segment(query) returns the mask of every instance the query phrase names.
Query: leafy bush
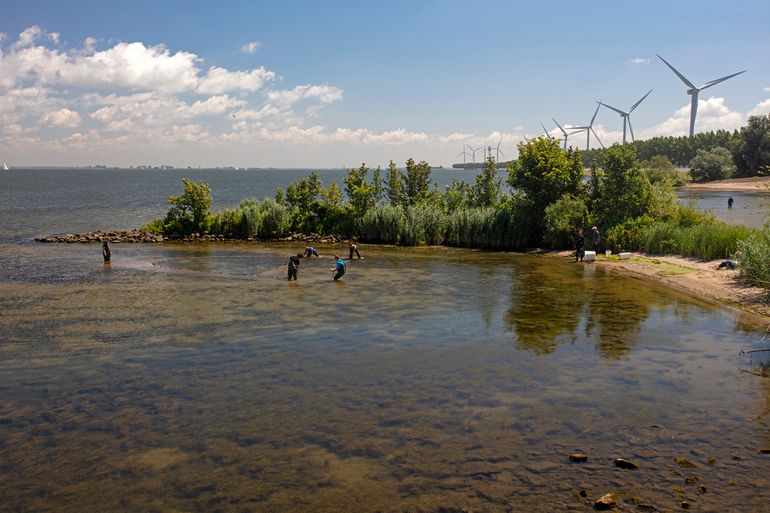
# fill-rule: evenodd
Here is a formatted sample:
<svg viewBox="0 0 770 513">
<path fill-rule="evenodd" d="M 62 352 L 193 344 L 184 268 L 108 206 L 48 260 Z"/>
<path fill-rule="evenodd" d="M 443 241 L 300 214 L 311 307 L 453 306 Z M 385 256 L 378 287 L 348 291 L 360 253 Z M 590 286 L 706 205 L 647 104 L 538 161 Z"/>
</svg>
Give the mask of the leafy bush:
<svg viewBox="0 0 770 513">
<path fill-rule="evenodd" d="M 574 238 L 576 233 L 579 228 L 587 228 L 590 224 L 589 213 L 584 201 L 579 198 L 575 198 L 567 193 L 555 202 L 546 207 L 545 216 L 546 241 L 554 248 L 562 248 L 571 247 Z"/>
<path fill-rule="evenodd" d="M 167 214 L 164 223 L 164 230 L 168 233 L 183 235 L 188 235 L 196 232 L 203 233 L 208 230 L 208 220 L 209 212 L 212 202 L 211 191 L 208 185 L 202 182 L 197 183 L 187 178 L 183 178 L 184 194 L 177 196 L 168 196 L 168 202 L 172 205 Z"/>
<path fill-rule="evenodd" d="M 732 154 L 726 148 L 720 147 L 707 150 L 698 150 L 697 155 L 690 161 L 690 173 L 694 182 L 705 182 L 730 178 L 735 171 L 736 167 L 733 162 Z"/>
<path fill-rule="evenodd" d="M 610 228 L 605 235 L 605 242 L 606 246 L 616 252 L 627 250 L 631 250 L 638 249 L 638 238 L 643 229 L 647 228 L 654 223 L 653 218 L 646 216 L 642 216 L 637 218 L 631 219 Z"/>
<path fill-rule="evenodd" d="M 695 257 L 704 260 L 710 260 L 733 257 L 737 250 L 739 241 L 749 236 L 751 230 L 743 226 L 734 226 L 719 221 L 703 224 L 696 224 L 689 226 L 681 226 L 673 222 L 657 222 L 641 230 L 638 239 L 638 249 L 650 253 L 673 253 L 688 257 Z"/>
<path fill-rule="evenodd" d="M 738 242 L 737 247 L 740 260 L 740 267 L 741 276 L 752 284 L 770 289 L 770 226 L 761 231 L 757 230 L 745 239 Z"/>
</svg>

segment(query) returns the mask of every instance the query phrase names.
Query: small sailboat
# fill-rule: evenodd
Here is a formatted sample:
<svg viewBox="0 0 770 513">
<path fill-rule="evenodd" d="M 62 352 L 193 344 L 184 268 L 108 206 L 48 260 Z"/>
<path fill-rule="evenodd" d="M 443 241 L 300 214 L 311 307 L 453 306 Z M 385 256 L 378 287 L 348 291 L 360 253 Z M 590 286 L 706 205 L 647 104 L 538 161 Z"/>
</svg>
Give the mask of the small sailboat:
<svg viewBox="0 0 770 513">
<path fill-rule="evenodd" d="M 9 168 L 6 163 L 3 163 L 3 170 L 5 171 L 9 171 Z"/>
</svg>

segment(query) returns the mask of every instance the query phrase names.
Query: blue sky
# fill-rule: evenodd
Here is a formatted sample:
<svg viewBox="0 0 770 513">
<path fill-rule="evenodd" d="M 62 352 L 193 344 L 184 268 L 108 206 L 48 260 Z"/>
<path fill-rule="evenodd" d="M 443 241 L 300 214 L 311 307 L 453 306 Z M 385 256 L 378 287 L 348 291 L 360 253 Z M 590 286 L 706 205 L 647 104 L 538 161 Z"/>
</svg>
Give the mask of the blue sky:
<svg viewBox="0 0 770 513">
<path fill-rule="evenodd" d="M 423 159 L 437 165 L 455 162 L 464 142 L 477 146 L 501 143 L 502 150 L 512 157 L 516 143 L 541 131 L 540 122 L 555 130 L 551 117 L 568 126 L 588 123 L 598 100 L 626 109 L 650 89 L 655 89 L 631 116 L 637 137 L 687 134 L 690 102 L 683 84 L 655 57 L 658 52 L 698 84 L 744 69 L 748 72 L 701 93 L 696 131 L 740 127 L 749 115 L 770 112 L 770 7 L 759 1 L 739 2 L 553 2 L 443 1 L 369 3 L 359 2 L 75 2 L 0 2 L 0 145 L 0 160 L 18 165 L 143 164 L 322 167 Z M 605 144 L 621 139 L 622 127 L 618 114 L 601 108 L 595 127 Z M 584 146 L 584 135 L 570 140 Z"/>
</svg>

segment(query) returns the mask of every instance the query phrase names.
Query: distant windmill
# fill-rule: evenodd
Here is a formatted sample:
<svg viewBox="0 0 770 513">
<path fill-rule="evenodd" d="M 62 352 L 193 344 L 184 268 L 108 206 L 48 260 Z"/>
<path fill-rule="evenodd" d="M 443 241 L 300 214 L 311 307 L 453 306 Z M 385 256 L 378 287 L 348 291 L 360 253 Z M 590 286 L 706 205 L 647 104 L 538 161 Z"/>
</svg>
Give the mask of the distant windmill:
<svg viewBox="0 0 770 513">
<path fill-rule="evenodd" d="M 463 165 L 467 164 L 466 163 L 466 157 L 468 154 L 465 150 L 465 145 L 463 145 L 463 151 L 454 158 L 461 156 L 463 157 Z"/>
<path fill-rule="evenodd" d="M 634 141 L 633 129 L 630 120 L 630 115 L 635 109 L 652 91 L 652 89 L 633 105 L 631 107 L 627 112 L 619 109 L 598 101 L 599 105 L 604 106 L 616 112 L 620 115 L 623 120 L 623 144 L 627 143 L 626 142 L 626 126 L 627 124 L 630 131 L 632 142 Z"/>
<path fill-rule="evenodd" d="M 481 147 L 475 149 L 469 145 L 466 145 L 468 148 L 472 153 L 472 160 L 474 164 L 475 162 L 475 155 L 476 151 L 478 151 L 482 149 Z"/>
<path fill-rule="evenodd" d="M 745 72 L 745 70 L 717 79 L 710 81 L 699 87 L 697 87 L 685 77 L 669 63 L 659 55 L 657 55 L 689 88 L 686 93 L 691 96 L 690 128 L 689 133 L 691 138 L 694 134 L 694 129 L 698 105 L 698 93 L 702 90 L 741 74 Z"/>
<path fill-rule="evenodd" d="M 523 137 L 525 140 L 528 145 L 530 141 L 529 138 L 525 135 L 523 135 Z"/>
<path fill-rule="evenodd" d="M 505 157 L 504 153 L 500 150 L 500 146 L 503 138 L 501 137 L 496 147 L 496 161 L 499 162 L 500 162 L 500 155 L 502 154 L 504 158 L 506 158 Z"/>
<path fill-rule="evenodd" d="M 569 134 L 565 131 L 563 127 L 554 119 L 556 118 L 552 118 L 552 119 L 556 124 L 562 133 L 564 137 L 563 148 L 566 152 L 567 147 L 567 143 Z"/>
<path fill-rule="evenodd" d="M 604 148 L 603 144 L 596 133 L 592 127 L 596 117 L 599 109 L 602 105 L 598 105 L 589 125 L 585 126 L 571 127 L 572 130 L 576 130 L 570 135 L 576 134 L 582 131 L 585 131 L 587 135 L 586 150 L 589 150 L 590 138 L 590 134 L 593 133 L 600 145 Z"/>
</svg>

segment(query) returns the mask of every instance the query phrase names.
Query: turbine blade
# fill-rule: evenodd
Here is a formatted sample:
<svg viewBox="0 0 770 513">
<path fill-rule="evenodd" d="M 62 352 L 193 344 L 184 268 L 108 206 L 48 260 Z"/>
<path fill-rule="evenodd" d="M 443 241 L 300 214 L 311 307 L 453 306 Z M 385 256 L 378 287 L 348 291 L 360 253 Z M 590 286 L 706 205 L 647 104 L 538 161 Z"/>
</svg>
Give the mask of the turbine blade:
<svg viewBox="0 0 770 513">
<path fill-rule="evenodd" d="M 559 123 L 553 118 L 552 119 L 556 124 L 563 134 L 566 136 L 567 133 L 565 131 Z"/>
<path fill-rule="evenodd" d="M 708 82 L 704 85 L 700 87 L 700 90 L 702 90 L 727 80 L 740 74 L 745 73 L 745 69 L 744 71 L 739 72 L 714 80 Z"/>
<path fill-rule="evenodd" d="M 498 149 L 499 153 L 505 158 L 505 153 L 504 155 L 503 151 Z"/>
<path fill-rule="evenodd" d="M 546 136 L 550 139 L 552 138 L 550 134 L 546 128 L 545 127 L 543 123 L 541 123 L 541 125 L 543 129 Z"/>
<path fill-rule="evenodd" d="M 602 103 L 603 102 L 598 102 L 600 106 L 604 106 L 618 113 L 622 116 L 626 115 L 627 113 L 621 110 L 606 104 Z"/>
<path fill-rule="evenodd" d="M 590 128 L 592 126 L 597 115 L 600 107 L 602 105 L 597 105 L 597 107 L 589 125 Z"/>
<path fill-rule="evenodd" d="M 654 89 L 652 89 L 649 91 L 638 101 L 630 108 L 629 113 L 630 114 L 652 91 Z"/>
<path fill-rule="evenodd" d="M 591 132 L 593 133 L 597 140 L 600 144 L 602 148 L 606 148 L 605 147 L 598 136 L 593 128 L 591 128 Z"/>
<path fill-rule="evenodd" d="M 694 89 L 697 87 L 685 77 L 669 63 L 659 55 L 657 55 L 682 81 L 688 86 Z"/>
</svg>

